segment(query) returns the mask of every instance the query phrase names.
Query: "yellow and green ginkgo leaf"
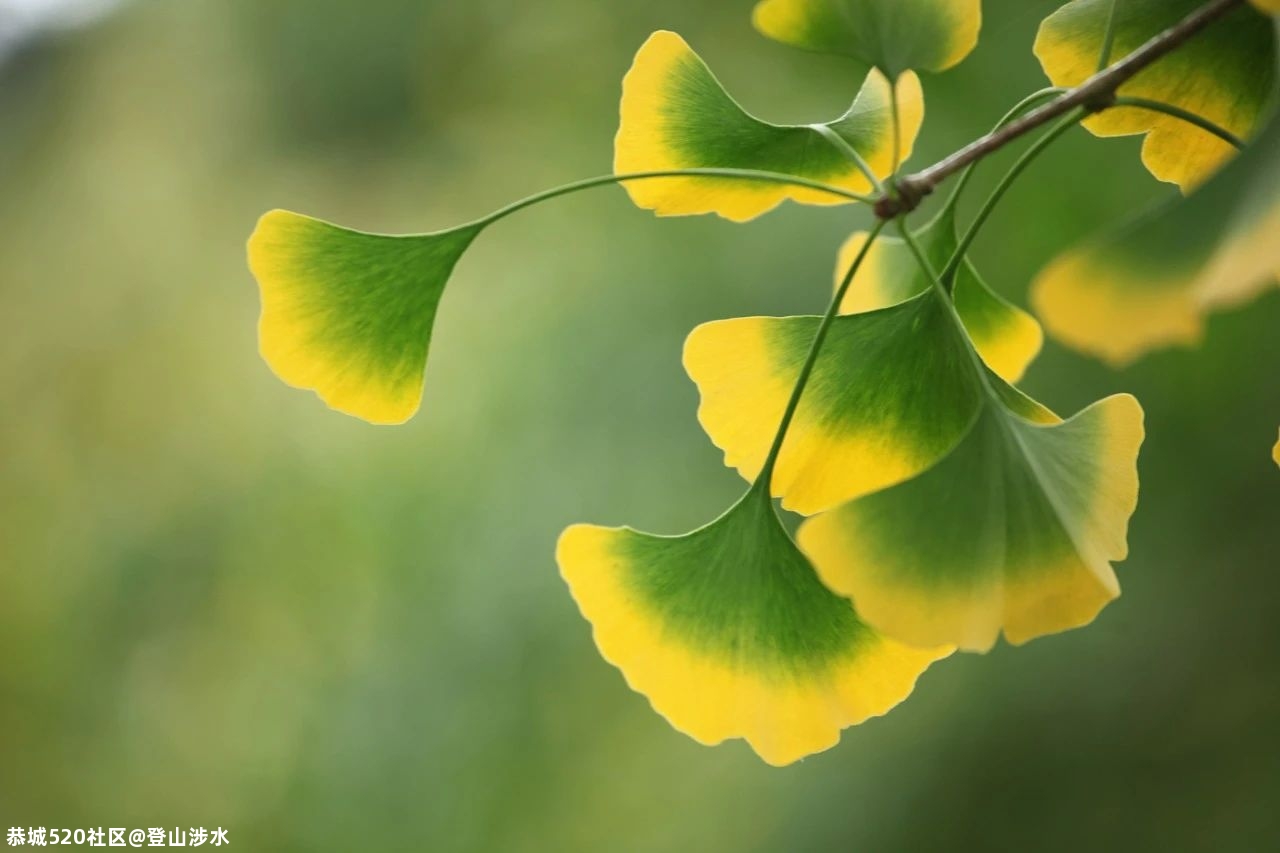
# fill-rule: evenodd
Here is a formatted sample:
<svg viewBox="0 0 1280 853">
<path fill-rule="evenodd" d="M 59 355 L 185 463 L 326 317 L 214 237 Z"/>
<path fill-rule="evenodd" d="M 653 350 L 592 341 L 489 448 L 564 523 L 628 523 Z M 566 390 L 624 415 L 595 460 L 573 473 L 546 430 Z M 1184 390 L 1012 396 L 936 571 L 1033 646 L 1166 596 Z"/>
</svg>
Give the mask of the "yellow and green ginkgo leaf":
<svg viewBox="0 0 1280 853">
<path fill-rule="evenodd" d="M 889 84 L 884 75 L 872 70 L 846 115 L 822 126 L 776 126 L 753 117 L 731 98 L 698 55 L 675 33 L 659 30 L 640 49 L 623 83 L 619 128 L 615 144 L 615 173 L 697 168 L 730 168 L 769 171 L 817 180 L 854 192 L 865 193 L 873 187 L 842 145 L 852 148 L 877 176 L 886 176 L 894 165 L 894 134 Z M 636 205 L 663 215 L 717 214 L 735 221 L 745 221 L 765 213 L 786 200 L 821 205 L 846 203 L 850 200 L 809 188 L 698 177 L 670 177 L 630 184 L 626 187 Z M 917 77 L 905 74 L 896 84 L 901 122 L 899 160 L 909 157 L 923 117 L 923 98 Z"/>
<path fill-rule="evenodd" d="M 1140 408 L 1128 396 L 1112 398 L 1067 423 L 1011 386 L 982 362 L 946 296 L 933 287 L 888 308 L 834 317 L 779 453 L 771 487 L 787 507 L 814 517 L 803 525 L 800 543 L 830 588 L 853 599 L 862 617 L 890 637 L 922 648 L 947 643 L 970 649 L 988 649 L 1002 629 L 1015 642 L 1087 623 L 1118 591 L 1109 561 L 1124 558 L 1124 534 L 1137 494 L 1136 457 L 1142 434 Z M 685 365 L 702 393 L 699 418 L 730 464 L 752 480 L 764 465 L 771 436 L 758 423 L 777 422 L 819 321 L 818 317 L 732 319 L 698 327 L 686 342 Z M 951 566 L 937 559 L 955 551 Z"/>
<path fill-rule="evenodd" d="M 885 309 L 835 317 L 781 448 L 771 486 L 787 509 L 807 515 L 825 510 L 850 498 L 904 480 L 926 469 L 955 444 L 981 404 L 981 387 L 957 329 L 941 297 L 931 291 Z M 772 440 L 821 319 L 815 316 L 740 318 L 706 323 L 693 330 L 685 344 L 683 366 L 700 391 L 699 421 L 711 439 L 725 454 L 725 463 L 753 482 L 765 463 Z"/>
<path fill-rule="evenodd" d="M 1119 88 L 1118 95 L 1159 101 L 1199 115 L 1236 136 L 1248 139 L 1262 123 L 1276 83 L 1276 37 L 1272 19 L 1243 3 L 1178 48 L 1155 62 Z M 1141 160 L 1156 178 L 1177 184 L 1186 191 L 1203 180 L 1235 153 L 1232 145 L 1217 136 L 1176 117 L 1136 107 L 1118 105 L 1087 118 L 1083 125 L 1100 137 L 1145 134 Z M 1094 74 L 1114 0 L 1072 0 L 1043 21 L 1035 45 L 1035 53 L 1049 79 L 1057 86 L 1075 86 Z M 1202 0 L 1119 0 L 1116 5 L 1112 62 L 1120 59 L 1143 43 L 1204 5 Z"/>
<path fill-rule="evenodd" d="M 682 536 L 658 536 L 627 529 L 575 524 L 562 534 L 557 549 L 557 563 L 606 660 L 621 670 L 631 688 L 648 697 L 653 707 L 677 729 L 707 746 L 742 737 L 768 764 L 784 765 L 835 745 L 842 729 L 884 713 L 906 698 L 926 667 L 952 650 L 910 648 L 885 638 L 860 621 L 849 601 L 828 591 L 782 526 L 765 490 L 752 488 L 731 510 L 709 525 Z"/>
<path fill-rule="evenodd" d="M 976 348 L 991 369 L 1008 382 L 1018 382 L 1043 345 L 1043 332 L 1035 319 L 992 291 L 966 257 L 956 270 L 953 282 L 949 282 L 957 309 Z M 868 252 L 851 287 L 847 291 L 841 305 L 841 313 L 855 313 L 878 309 L 906 300 L 928 289 L 931 283 L 909 248 L 900 238 L 881 236 Z M 936 270 L 944 269 L 956 248 L 958 241 L 953 208 L 949 206 L 913 234 Z M 858 231 L 840 249 L 835 272 L 837 286 L 865 243 L 868 234 Z"/>
<path fill-rule="evenodd" d="M 1120 592 L 1111 563 L 1127 556 L 1127 526 L 1138 497 L 1137 455 L 1143 438 L 1143 412 L 1131 395 L 1117 395 L 1100 401 L 1063 423 L 1031 421 L 994 396 L 989 397 L 957 447 L 921 476 L 849 502 L 802 523 L 797 540 L 828 587 L 853 599 L 862 618 L 885 634 L 912 645 L 953 644 L 965 650 L 986 651 L 1002 632 L 1014 644 L 1089 623 Z"/>
<path fill-rule="evenodd" d="M 1257 140 L 1234 160 L 1186 198 L 1174 198 L 1129 220 L 1118 228 L 1061 254 L 1033 282 L 1032 303 L 1050 333 L 1069 345 L 1120 366 L 1157 347 L 1198 342 L 1206 313 L 1216 307 L 1238 304 L 1277 284 L 1280 262 L 1280 121 L 1272 121 Z"/>
<path fill-rule="evenodd" d="M 380 425 L 406 422 L 419 407 L 429 343 L 439 301 L 453 267 L 483 226 L 478 223 L 432 234 L 393 236 L 359 232 L 282 209 L 263 215 L 248 243 L 249 266 L 260 287 L 262 309 L 259 326 L 260 352 L 268 364 L 285 383 L 314 391 L 332 408 Z"/>
<path fill-rule="evenodd" d="M 892 79 L 907 69 L 941 71 L 960 63 L 976 45 L 981 25 L 981 0 L 762 0 L 754 9 L 754 24 L 761 33 L 780 42 L 808 50 L 849 56 L 881 69 Z"/>
<path fill-rule="evenodd" d="M 771 487 L 789 510 L 808 515 L 918 474 L 951 449 L 969 425 L 983 398 L 983 377 L 975 372 L 968 344 L 943 297 L 927 286 L 914 257 L 899 241 L 881 237 L 868 252 L 842 306 L 848 313 L 835 317 L 781 450 Z M 753 482 L 761 469 L 820 318 L 802 317 L 751 317 L 712 322 L 697 327 L 686 341 L 683 365 L 700 392 L 699 420 L 710 438 L 725 454 L 725 463 Z M 970 335 L 991 368 L 1007 379 L 1017 378 L 1040 346 L 1041 335 L 1036 321 L 991 293 L 966 263 L 956 275 L 955 298 Z M 937 266 L 944 265 L 956 245 L 954 227 L 946 216 L 916 233 Z M 859 248 L 863 239 L 855 234 L 853 249 Z"/>
</svg>

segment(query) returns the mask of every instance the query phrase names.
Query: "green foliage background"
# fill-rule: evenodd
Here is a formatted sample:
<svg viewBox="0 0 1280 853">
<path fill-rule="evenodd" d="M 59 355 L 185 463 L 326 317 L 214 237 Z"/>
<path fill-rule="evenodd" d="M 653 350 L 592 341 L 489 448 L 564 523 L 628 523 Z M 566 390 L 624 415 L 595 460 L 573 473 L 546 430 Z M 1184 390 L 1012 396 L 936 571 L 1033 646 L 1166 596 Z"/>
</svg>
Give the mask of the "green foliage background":
<svg viewBox="0 0 1280 853">
<path fill-rule="evenodd" d="M 1277 837 L 1280 688 L 1280 474 L 1268 458 L 1280 417 L 1280 293 L 1212 319 L 1202 349 L 1160 353 L 1119 374 L 1050 344 L 1024 386 L 1063 413 L 1113 391 L 1134 391 L 1149 412 L 1143 495 L 1120 576 L 1125 594 L 1089 629 L 941 663 L 892 715 L 847 732 L 840 747 L 781 771 L 765 767 L 740 743 L 708 750 L 671 731 L 597 654 L 553 563 L 554 537 L 573 520 L 682 532 L 715 516 L 742 488 L 696 425 L 696 394 L 678 361 L 684 335 L 701 320 L 822 310 L 836 246 L 868 212 L 789 208 L 742 227 L 709 218 L 662 221 L 632 208 L 618 188 L 566 200 L 493 228 L 463 261 L 441 309 L 423 413 L 403 429 L 370 428 L 278 383 L 255 355 L 256 290 L 243 262 L 243 242 L 261 211 L 283 205 L 372 230 L 424 230 L 459 223 L 526 192 L 609 168 L 620 80 L 636 47 L 657 27 L 682 32 L 748 107 L 773 120 L 825 120 L 847 107 L 862 75 L 845 62 L 786 50 L 750 30 L 748 2 L 544 3 L 305 0 L 143 0 L 96 27 L 31 48 L 0 70 L 0 600 L 0 826 L 225 825 L 241 850 L 730 851 L 989 849 L 1261 850 Z M 1076 131 L 1033 167 L 984 232 L 974 256 L 994 288 L 1015 299 L 1056 250 L 1164 190 L 1137 165 L 1137 140 L 1098 140 Z M 982 44 L 955 72 L 925 79 L 927 115 L 917 166 L 980 133 L 1021 95 L 1045 84 L 1029 48 L 1051 0 L 988 0 Z M 969 206 L 1010 156 L 985 165 Z"/>
</svg>

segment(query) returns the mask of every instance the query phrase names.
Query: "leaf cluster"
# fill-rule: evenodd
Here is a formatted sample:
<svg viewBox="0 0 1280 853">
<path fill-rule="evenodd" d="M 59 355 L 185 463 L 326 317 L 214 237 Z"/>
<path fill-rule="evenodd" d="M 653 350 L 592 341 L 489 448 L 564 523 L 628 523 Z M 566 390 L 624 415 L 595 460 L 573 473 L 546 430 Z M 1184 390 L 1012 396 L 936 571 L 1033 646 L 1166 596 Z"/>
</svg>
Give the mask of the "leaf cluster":
<svg viewBox="0 0 1280 853">
<path fill-rule="evenodd" d="M 925 668 L 956 650 L 985 651 L 1002 635 L 1015 644 L 1089 623 L 1120 591 L 1112 564 L 1127 557 L 1127 524 L 1137 505 L 1143 410 L 1130 395 L 1112 395 L 1065 419 L 1015 388 L 1044 340 L 1038 320 L 992 291 L 968 257 L 968 248 L 1006 190 L 1041 151 L 1080 122 L 1096 136 L 1142 134 L 1145 167 L 1185 193 L 1051 262 L 1034 284 L 1033 300 L 1051 335 L 1117 363 L 1198 334 L 1203 312 L 1274 286 L 1280 265 L 1280 124 L 1269 122 L 1277 70 L 1275 3 L 1211 0 L 1072 0 L 1043 22 L 1034 49 L 1053 87 L 1030 95 L 996 125 L 1036 127 L 1036 106 L 1063 117 L 1032 144 L 963 230 L 956 210 L 968 178 L 924 221 L 901 173 L 924 123 L 924 93 L 917 73 L 948 70 L 975 48 L 981 25 L 980 0 L 761 0 L 753 17 L 762 34 L 795 47 L 852 57 L 870 69 L 843 115 L 804 125 L 772 124 L 745 111 L 680 35 L 659 30 L 641 47 L 623 83 L 613 174 L 550 190 L 451 230 L 407 236 L 368 234 L 282 210 L 264 215 L 249 242 L 249 263 L 262 292 L 261 353 L 283 381 L 315 392 L 332 407 L 377 424 L 403 423 L 419 408 L 430 337 L 441 296 L 461 255 L 487 227 L 536 203 L 592 186 L 621 182 L 637 206 L 661 216 L 715 214 L 738 223 L 762 216 L 785 201 L 826 206 L 872 203 L 880 216 L 872 230 L 853 233 L 837 254 L 835 292 L 822 316 L 728 318 L 693 329 L 684 346 L 684 366 L 702 396 L 697 416 L 708 436 L 747 483 L 739 501 L 701 529 L 677 537 L 577 524 L 560 537 L 556 560 L 603 653 L 674 727 L 707 744 L 744 737 L 765 761 L 782 765 L 835 744 L 842 728 L 886 712 L 906 697 Z M 1166 49 L 1104 90 L 1107 98 L 1069 109 L 1072 97 L 1163 38 Z M 793 539 L 775 510 L 774 499 L 805 518 Z"/>
</svg>

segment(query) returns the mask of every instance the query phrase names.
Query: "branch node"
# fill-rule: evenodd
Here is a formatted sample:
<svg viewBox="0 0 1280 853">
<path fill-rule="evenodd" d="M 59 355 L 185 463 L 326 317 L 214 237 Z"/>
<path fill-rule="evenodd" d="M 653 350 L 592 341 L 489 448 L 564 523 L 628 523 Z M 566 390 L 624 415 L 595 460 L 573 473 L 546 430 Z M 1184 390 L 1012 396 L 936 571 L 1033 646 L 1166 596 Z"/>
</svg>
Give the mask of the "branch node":
<svg viewBox="0 0 1280 853">
<path fill-rule="evenodd" d="M 916 209 L 926 196 L 931 194 L 933 190 L 932 185 L 905 177 L 893 182 L 893 192 L 878 199 L 874 206 L 874 212 L 880 220 L 889 220 Z"/>
</svg>

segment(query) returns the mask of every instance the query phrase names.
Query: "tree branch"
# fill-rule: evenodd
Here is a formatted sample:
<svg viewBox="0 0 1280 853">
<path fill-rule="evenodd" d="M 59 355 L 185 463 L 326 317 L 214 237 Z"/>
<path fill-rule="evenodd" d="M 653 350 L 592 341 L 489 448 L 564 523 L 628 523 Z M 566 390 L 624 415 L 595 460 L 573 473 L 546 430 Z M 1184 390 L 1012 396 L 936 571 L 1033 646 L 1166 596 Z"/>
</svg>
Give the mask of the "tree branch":
<svg viewBox="0 0 1280 853">
<path fill-rule="evenodd" d="M 1245 0 L 1212 0 L 1180 22 L 1153 37 L 1136 50 L 1051 102 L 996 131 L 988 134 L 923 170 L 904 177 L 897 182 L 897 197 L 880 199 L 876 206 L 876 214 L 882 218 L 890 218 L 913 209 L 943 181 L 958 171 L 1000 149 L 1022 136 L 1079 106 L 1098 112 L 1113 105 L 1118 87 L 1237 6 Z"/>
</svg>

